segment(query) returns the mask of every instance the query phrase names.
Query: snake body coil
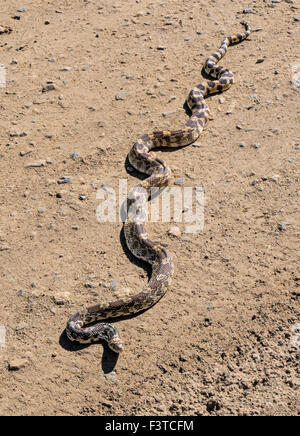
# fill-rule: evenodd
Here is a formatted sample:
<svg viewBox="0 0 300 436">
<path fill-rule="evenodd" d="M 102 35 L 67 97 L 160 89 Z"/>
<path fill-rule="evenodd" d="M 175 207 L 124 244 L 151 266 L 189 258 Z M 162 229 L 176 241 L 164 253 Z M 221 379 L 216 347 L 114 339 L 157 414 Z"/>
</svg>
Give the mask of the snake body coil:
<svg viewBox="0 0 300 436">
<path fill-rule="evenodd" d="M 233 37 L 229 36 L 222 42 L 221 47 L 206 60 L 204 67 L 205 72 L 217 80 L 204 81 L 191 90 L 186 102 L 192 114 L 183 129 L 175 131 L 159 131 L 142 135 L 133 146 L 128 155 L 130 164 L 139 171 L 149 176 L 132 190 L 128 197 L 127 219 L 124 225 L 124 234 L 128 248 L 136 257 L 152 264 L 152 272 L 151 279 L 143 290 L 133 295 L 108 303 L 97 304 L 74 314 L 67 323 L 66 333 L 70 340 L 85 343 L 93 342 L 102 339 L 106 340 L 110 348 L 118 353 L 122 351 L 123 345 L 117 329 L 106 322 L 88 326 L 89 324 L 99 321 L 139 312 L 152 306 L 165 294 L 171 282 L 173 268 L 171 256 L 163 245 L 151 240 L 145 227 L 146 204 L 151 194 L 151 187 L 159 188 L 168 184 L 170 173 L 169 167 L 150 150 L 159 147 L 179 147 L 191 144 L 199 137 L 207 121 L 209 111 L 204 99 L 208 95 L 228 89 L 233 82 L 233 72 L 216 64 L 225 54 L 229 45 L 240 42 L 249 36 L 251 31 L 248 23 L 244 23 L 246 31 Z"/>
</svg>

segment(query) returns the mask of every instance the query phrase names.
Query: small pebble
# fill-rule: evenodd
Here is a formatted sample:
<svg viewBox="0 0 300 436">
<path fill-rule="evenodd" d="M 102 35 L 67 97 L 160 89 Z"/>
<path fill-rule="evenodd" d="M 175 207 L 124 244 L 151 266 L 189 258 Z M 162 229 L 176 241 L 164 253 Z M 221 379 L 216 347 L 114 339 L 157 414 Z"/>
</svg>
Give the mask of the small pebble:
<svg viewBox="0 0 300 436">
<path fill-rule="evenodd" d="M 32 150 L 22 150 L 24 151 L 20 151 L 20 156 L 22 157 L 31 153 L 32 153 Z"/>
<path fill-rule="evenodd" d="M 278 223 L 278 225 L 277 226 L 280 231 L 285 231 L 286 229 L 286 225 L 285 227 L 284 223 Z"/>
<path fill-rule="evenodd" d="M 59 184 L 61 184 L 72 183 L 72 178 L 70 177 L 66 177 L 64 176 L 60 178 L 57 182 Z"/>
<path fill-rule="evenodd" d="M 69 301 L 70 293 L 70 292 L 65 291 L 67 292 L 63 292 L 55 294 L 52 298 L 52 299 L 56 305 L 63 305 L 67 302 Z"/>
<path fill-rule="evenodd" d="M 177 237 L 181 236 L 181 232 L 180 228 L 176 226 L 172 226 L 169 230 L 168 233 L 170 236 L 174 236 Z"/>
<path fill-rule="evenodd" d="M 264 62 L 265 59 L 263 58 L 258 58 L 256 61 L 257 64 L 260 63 Z"/>
<path fill-rule="evenodd" d="M 222 260 L 222 262 L 228 262 L 232 259 L 228 257 L 224 257 L 220 260 Z"/>
<path fill-rule="evenodd" d="M 8 369 L 11 371 L 15 371 L 19 370 L 23 368 L 27 365 L 28 365 L 29 361 L 26 359 L 14 359 L 8 363 Z"/>
<path fill-rule="evenodd" d="M 115 96 L 115 100 L 124 100 L 128 97 L 128 93 L 117 93 Z"/>
<path fill-rule="evenodd" d="M 113 371 L 107 374 L 104 374 L 103 378 L 104 376 L 104 378 L 109 380 L 113 382 L 117 382 L 117 376 L 115 371 Z"/>
<path fill-rule="evenodd" d="M 11 132 L 9 133 L 10 137 L 23 137 L 27 136 L 27 132 L 25 131 L 21 132 Z"/>
<path fill-rule="evenodd" d="M 70 157 L 70 158 L 74 160 L 78 157 L 79 157 L 79 153 L 77 152 L 75 152 L 71 154 Z"/>
<path fill-rule="evenodd" d="M 210 413 L 216 410 L 219 410 L 221 407 L 220 402 L 219 404 L 216 400 L 210 399 L 206 404 L 206 408 L 209 413 Z"/>
<path fill-rule="evenodd" d="M 50 84 L 46 85 L 46 86 L 42 88 L 42 91 L 43 93 L 54 90 L 56 89 L 54 84 Z"/>
<path fill-rule="evenodd" d="M 25 168 L 29 168 L 42 167 L 46 165 L 46 160 L 42 160 L 35 162 L 31 162 L 25 165 Z"/>
</svg>

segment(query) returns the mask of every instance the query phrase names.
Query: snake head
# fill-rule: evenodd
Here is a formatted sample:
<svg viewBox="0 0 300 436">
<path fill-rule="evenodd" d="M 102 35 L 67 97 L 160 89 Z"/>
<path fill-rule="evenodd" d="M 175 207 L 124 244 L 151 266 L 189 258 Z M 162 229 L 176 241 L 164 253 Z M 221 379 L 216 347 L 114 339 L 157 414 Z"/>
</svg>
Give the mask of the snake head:
<svg viewBox="0 0 300 436">
<path fill-rule="evenodd" d="M 123 350 L 123 344 L 120 338 L 121 337 L 114 336 L 108 343 L 109 347 L 116 353 L 121 353 Z"/>
</svg>

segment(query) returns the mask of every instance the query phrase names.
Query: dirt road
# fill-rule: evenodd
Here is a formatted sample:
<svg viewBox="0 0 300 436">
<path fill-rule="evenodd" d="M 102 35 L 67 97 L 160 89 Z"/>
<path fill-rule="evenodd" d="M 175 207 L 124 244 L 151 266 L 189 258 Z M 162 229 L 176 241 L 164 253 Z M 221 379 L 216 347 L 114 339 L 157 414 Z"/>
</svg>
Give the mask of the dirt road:
<svg viewBox="0 0 300 436">
<path fill-rule="evenodd" d="M 299 40 L 300 10 L 295 1 L 192 1 L 132 0 L 115 2 L 72 0 L 2 1 L 0 16 L 0 138 L 0 415 L 299 415 L 299 356 L 300 334 L 299 299 L 299 83 L 300 77 Z M 203 186 L 205 190 L 204 230 L 196 234 L 184 233 L 185 223 L 167 222 L 149 223 L 148 228 L 153 238 L 167 243 L 174 259 L 175 273 L 170 291 L 155 307 L 137 317 L 123 320 L 117 324 L 125 344 L 124 353 L 118 358 L 102 343 L 86 347 L 73 345 L 65 338 L 64 329 L 70 315 L 84 307 L 141 289 L 148 279 L 148 269 L 130 256 L 122 244 L 122 225 L 117 216 L 115 222 L 100 223 L 95 215 L 100 201 L 96 190 L 108 185 L 118 193 L 119 179 L 127 181 L 129 189 L 137 183 L 136 175 L 125 164 L 128 151 L 138 136 L 155 129 L 181 128 L 188 118 L 182 106 L 189 90 L 200 81 L 203 62 L 217 48 L 224 37 L 242 31 L 241 19 L 246 19 L 257 32 L 240 44 L 230 48 L 222 63 L 234 72 L 235 84 L 225 93 L 207 98 L 212 117 L 196 145 L 172 152 L 158 153 L 172 168 L 174 178 L 187 187 Z M 176 236 L 168 231 L 175 226 Z"/>
</svg>

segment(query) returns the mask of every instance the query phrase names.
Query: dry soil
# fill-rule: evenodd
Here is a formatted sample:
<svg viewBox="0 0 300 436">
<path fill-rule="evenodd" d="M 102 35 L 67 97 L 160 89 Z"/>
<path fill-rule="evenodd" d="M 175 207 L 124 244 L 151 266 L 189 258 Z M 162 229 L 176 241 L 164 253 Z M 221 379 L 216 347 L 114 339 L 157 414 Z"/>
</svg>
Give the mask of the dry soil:
<svg viewBox="0 0 300 436">
<path fill-rule="evenodd" d="M 299 42 L 300 8 L 295 0 L 238 1 L 148 0 L 108 1 L 58 0 L 52 1 L 0 0 L 1 87 L 0 92 L 0 214 L 0 329 L 2 345 L 0 349 L 0 415 L 299 415 L 299 347 L 300 343 L 299 292 L 299 87 L 300 71 Z M 188 118 L 183 105 L 189 90 L 202 80 L 201 71 L 204 60 L 217 48 L 224 37 L 242 30 L 241 19 L 247 19 L 255 31 L 247 41 L 230 48 L 222 63 L 235 73 L 235 84 L 225 93 L 207 98 L 212 117 L 196 145 L 172 152 L 158 153 L 173 169 L 173 181 L 184 178 L 184 186 L 203 186 L 205 190 L 204 230 L 196 234 L 184 233 L 185 223 L 159 222 L 147 225 L 152 237 L 166 243 L 174 258 L 175 272 L 171 289 L 158 304 L 143 314 L 117 323 L 125 345 L 124 353 L 118 357 L 102 343 L 86 347 L 69 343 L 63 330 L 70 315 L 84 307 L 138 290 L 148 281 L 149 269 L 131 257 L 124 245 L 121 222 L 99 223 L 95 213 L 100 203 L 97 192 L 103 184 L 118 189 L 119 179 L 126 179 L 130 188 L 137 183 L 137 175 L 126 163 L 126 156 L 135 139 L 142 133 L 158 129 L 179 129 Z M 168 232 L 173 225 L 179 228 L 174 236 Z"/>
</svg>

